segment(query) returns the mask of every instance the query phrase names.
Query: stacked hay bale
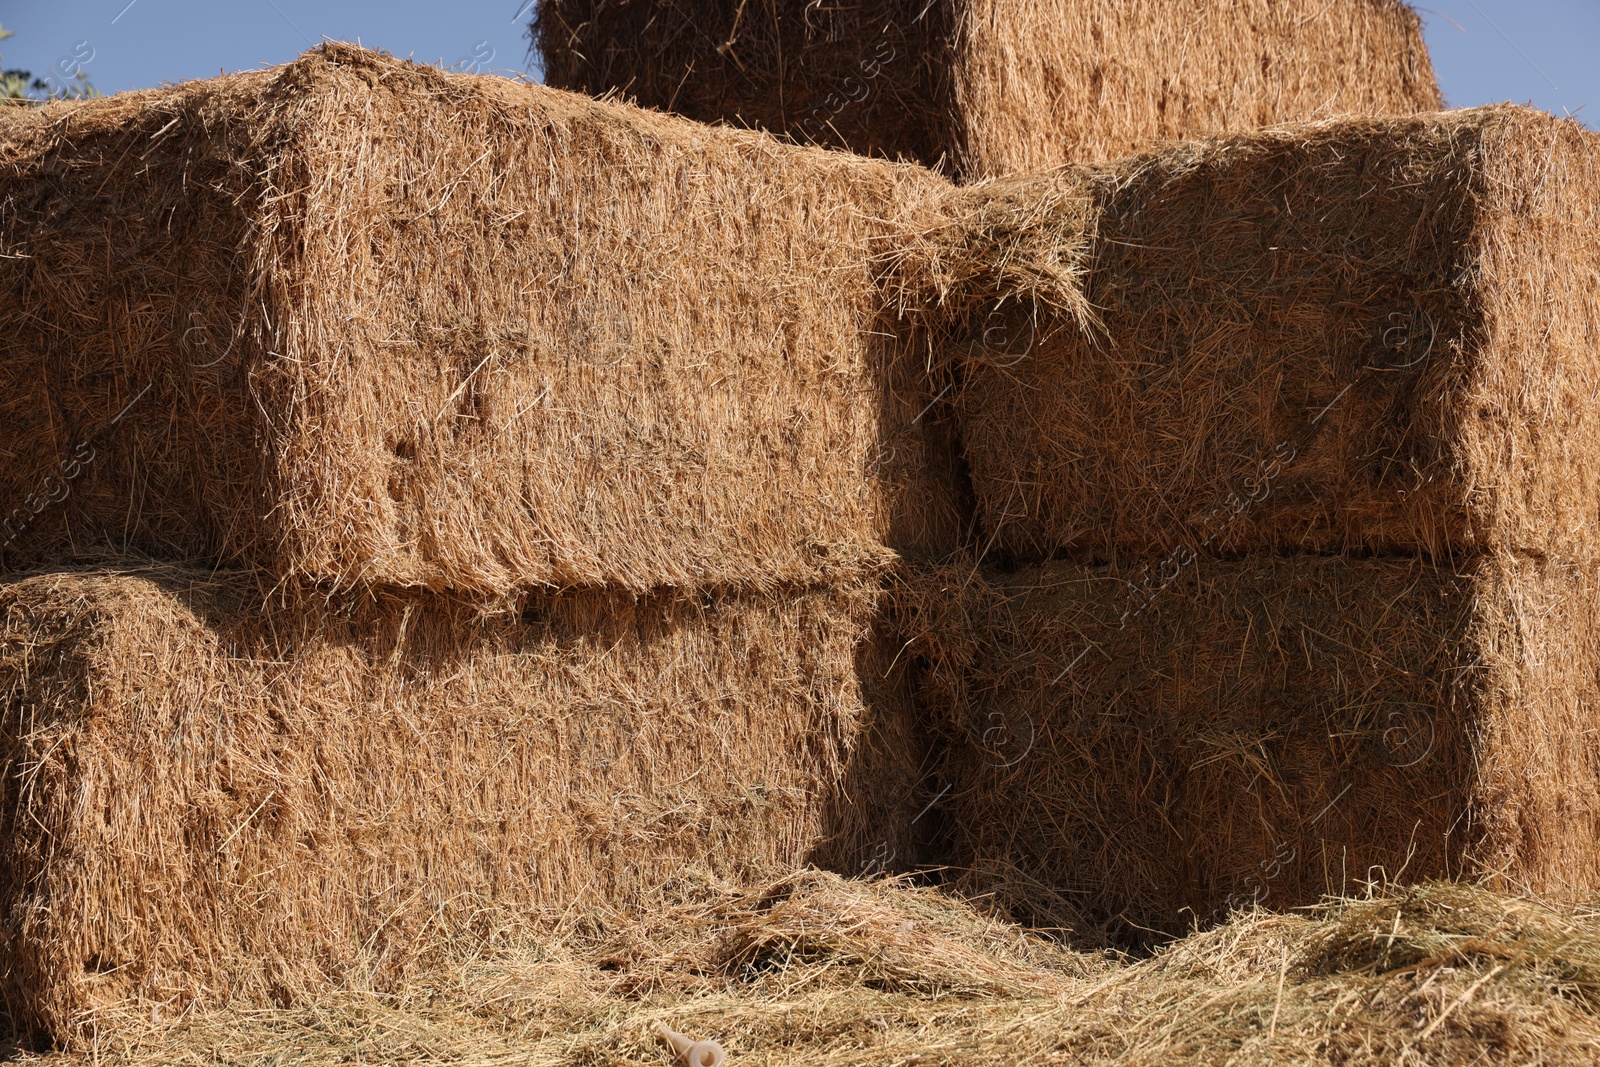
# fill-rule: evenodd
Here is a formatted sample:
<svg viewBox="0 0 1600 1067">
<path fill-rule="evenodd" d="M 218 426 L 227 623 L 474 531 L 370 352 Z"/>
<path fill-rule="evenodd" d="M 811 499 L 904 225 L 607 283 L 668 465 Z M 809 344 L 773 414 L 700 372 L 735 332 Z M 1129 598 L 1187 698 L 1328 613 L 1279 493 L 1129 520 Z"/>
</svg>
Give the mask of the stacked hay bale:
<svg viewBox="0 0 1600 1067">
<path fill-rule="evenodd" d="M 451 933 L 592 903 L 633 908 L 660 897 L 685 865 L 743 879 L 817 860 L 858 872 L 914 861 L 930 799 L 967 881 L 1042 924 L 1090 911 L 1126 930 L 1175 929 L 1250 899 L 1292 904 L 1370 877 L 1486 872 L 1546 893 L 1600 885 L 1600 745 L 1587 725 L 1600 683 L 1600 483 L 1584 464 L 1596 388 L 1597 144 L 1575 126 L 1516 109 L 1333 122 L 1191 144 L 1115 164 L 956 190 L 938 175 L 496 80 L 450 76 L 332 44 L 281 70 L 4 116 L 0 132 L 0 492 L 12 502 L 0 551 L 0 736 L 5 1010 L 64 1039 L 120 1004 L 287 1000 L 325 982 L 394 983 Z M 1096 125 L 1060 122 L 1105 74 L 1062 63 L 1065 36 L 1026 60 L 1003 40 L 1048 13 L 968 5 L 885 23 L 921 44 L 898 142 L 844 144 L 948 159 L 967 178 L 1128 147 L 1148 138 L 1313 114 L 1336 81 L 1363 94 L 1330 108 L 1409 113 L 1436 100 L 1408 9 L 1366 4 L 1265 6 L 1248 48 L 1168 75 L 1159 101 L 1125 88 Z M 930 788 L 906 650 L 881 616 L 893 576 L 949 758 Z M 1110 55 L 1150 76 L 1150 13 L 1074 12 Z M 1256 49 L 1282 37 L 1293 14 L 1318 77 L 1259 80 Z M 746 18 L 771 20 L 773 56 L 799 12 L 739 7 L 715 53 L 733 59 Z M 639 14 L 621 3 L 568 28 L 570 41 Z M 666 80 L 718 97 L 688 69 Z"/>
<path fill-rule="evenodd" d="M 940 493 L 939 429 L 920 350 L 878 323 L 883 301 L 873 261 L 897 224 L 944 188 L 933 174 L 780 144 L 496 79 L 451 78 L 337 47 L 284 69 L 7 118 L 0 402 L 7 431 L 0 497 L 16 502 L 4 557 L 10 566 L 105 542 L 173 558 L 217 558 L 336 588 L 380 583 L 493 598 L 535 587 L 780 589 L 872 574 L 896 551 L 930 554 L 947 548 L 963 518 Z M 33 515 L 26 498 L 66 497 Z"/>
<path fill-rule="evenodd" d="M 1441 101 L 1415 12 L 1397 0 L 1266 0 L 1200 5 L 1179 0 L 959 0 L 931 3 L 707 0 L 540 0 L 533 32 L 549 84 L 596 94 L 613 92 L 701 120 L 756 127 L 864 154 L 915 159 L 968 180 L 1036 171 L 1069 162 L 1122 157 L 1148 143 L 1341 115 L 1398 115 L 1437 109 Z"/>
<path fill-rule="evenodd" d="M 8 1011 L 64 1038 L 130 1000 L 177 1012 L 190 1003 L 294 1001 L 331 983 L 396 984 L 450 937 L 594 905 L 639 908 L 688 870 L 743 880 L 814 859 L 851 828 L 842 793 L 850 763 L 861 760 L 873 710 L 855 667 L 871 623 L 869 592 L 820 590 L 783 600 L 711 594 L 691 604 L 667 595 L 636 599 L 601 590 L 536 596 L 525 615 L 490 616 L 422 594 L 377 593 L 336 612 L 319 603 L 261 608 L 264 595 L 245 575 L 169 565 L 123 566 L 29 575 L 0 585 L 0 684 L 4 684 L 6 995 Z"/>
<path fill-rule="evenodd" d="M 1292 906 L 1375 879 L 1489 874 L 1515 888 L 1561 896 L 1600 888 L 1600 478 L 1591 460 L 1600 420 L 1600 139 L 1575 123 L 1508 106 L 1397 120 L 1347 120 L 1197 143 L 1040 181 L 1089 196 L 1087 294 L 1099 320 L 1089 331 L 1026 321 L 963 348 L 964 391 L 958 404 L 989 569 L 946 572 L 921 596 L 935 693 L 956 743 L 949 829 L 975 879 L 1039 921 L 1084 905 L 1126 930 L 1177 930 L 1254 899 Z"/>
<path fill-rule="evenodd" d="M 883 242 L 947 190 L 938 176 L 492 79 L 447 75 L 331 44 L 282 69 L 5 115 L 0 128 L 0 499 L 10 500 L 0 600 L 4 1010 L 65 1040 L 119 1004 L 282 1000 L 325 981 L 391 983 L 452 931 L 592 905 L 640 906 L 691 864 L 732 878 L 823 860 L 853 870 L 911 862 L 920 757 L 901 667 L 875 630 L 882 575 L 898 558 L 939 558 L 963 536 L 950 433 L 919 342 L 886 318 Z"/>
</svg>

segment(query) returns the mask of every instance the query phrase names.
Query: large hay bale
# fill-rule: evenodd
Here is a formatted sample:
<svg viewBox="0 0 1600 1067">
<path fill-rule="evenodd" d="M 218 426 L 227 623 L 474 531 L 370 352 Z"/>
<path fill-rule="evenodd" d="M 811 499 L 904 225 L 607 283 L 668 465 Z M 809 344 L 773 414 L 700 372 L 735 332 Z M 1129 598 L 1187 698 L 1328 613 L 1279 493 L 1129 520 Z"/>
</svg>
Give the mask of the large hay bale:
<svg viewBox="0 0 1600 1067">
<path fill-rule="evenodd" d="M 549 84 L 596 94 L 613 92 L 698 119 L 762 128 L 865 154 L 914 159 L 970 179 L 1046 169 L 1062 163 L 1121 157 L 1154 140 L 1186 138 L 1335 115 L 1391 115 L 1438 109 L 1441 101 L 1415 12 L 1395 0 L 1253 0 L 1199 5 L 1181 0 L 954 0 L 939 3 L 697 0 L 540 0 L 533 30 Z"/>
<path fill-rule="evenodd" d="M 1600 889 L 1600 745 L 1593 714 L 1600 701 L 1600 574 L 1555 563 L 1488 557 L 1458 572 L 1418 560 L 1292 556 L 1197 562 L 1161 594 L 1147 600 L 1109 568 L 1060 563 L 987 578 L 969 569 L 911 584 L 922 616 L 930 708 L 951 738 L 951 797 L 942 816 L 970 888 L 994 892 L 1022 917 L 1047 925 L 1086 910 L 1126 934 L 1180 932 L 1254 900 L 1289 908 L 1377 881 L 1486 875 L 1513 889 L 1569 897 Z"/>
<path fill-rule="evenodd" d="M 935 174 L 780 143 L 503 79 L 449 75 L 332 43 L 282 69 L 0 116 L 0 499 L 10 502 L 4 561 L 14 568 L 106 541 L 174 557 L 237 560 L 331 585 L 382 583 L 496 595 L 535 585 L 754 589 L 849 579 L 896 551 L 941 555 L 961 538 L 948 443 L 922 347 L 889 324 L 877 258 L 898 220 L 948 188 Z"/>
<path fill-rule="evenodd" d="M 887 851 L 910 863 L 915 757 L 902 752 L 904 696 L 882 693 L 895 679 L 870 673 L 882 654 L 866 652 L 875 593 L 816 593 L 769 600 L 722 595 L 686 600 L 578 592 L 532 598 L 521 616 L 483 616 L 420 594 L 314 607 L 268 605 L 250 579 L 153 565 L 13 578 L 0 585 L 0 953 L 4 1009 L 14 1019 L 66 1040 L 121 1003 L 159 1004 L 169 1019 L 189 1003 L 280 1002 L 333 983 L 389 989 L 441 942 L 469 928 L 480 934 L 589 907 L 643 908 L 688 870 L 746 879 L 829 858 L 853 872 Z M 886 697 L 869 709 L 863 691 Z"/>
<path fill-rule="evenodd" d="M 1231 552 L 1277 548 L 1455 553 L 1492 549 L 1600 560 L 1600 405 L 1600 137 L 1574 123 L 1516 107 L 1501 106 L 1405 119 L 1345 121 L 1189 144 L 1100 169 L 1041 180 L 1091 196 L 1086 294 L 1102 325 L 1090 331 L 1025 322 L 966 347 L 962 431 L 986 537 L 1017 560 L 1043 560 L 1063 552 L 1108 559 L 1175 551 Z"/>
</svg>

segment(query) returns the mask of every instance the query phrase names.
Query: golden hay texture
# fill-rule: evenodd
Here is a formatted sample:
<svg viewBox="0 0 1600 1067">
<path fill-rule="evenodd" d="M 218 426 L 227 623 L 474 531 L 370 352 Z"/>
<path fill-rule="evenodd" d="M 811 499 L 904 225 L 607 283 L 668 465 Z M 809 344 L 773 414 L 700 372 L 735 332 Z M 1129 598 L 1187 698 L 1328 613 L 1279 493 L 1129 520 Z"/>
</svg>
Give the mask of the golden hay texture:
<svg viewBox="0 0 1600 1067">
<path fill-rule="evenodd" d="M 928 711 L 951 741 L 943 824 L 965 887 L 991 893 L 1016 916 L 1037 925 L 1073 925 L 1080 912 L 1104 924 L 1114 937 L 1180 932 L 1252 899 L 1292 908 L 1371 880 L 1492 877 L 1507 887 L 1567 898 L 1600 890 L 1600 747 L 1591 710 L 1600 704 L 1600 573 L 1553 563 L 1487 556 L 1458 572 L 1417 559 L 1252 556 L 1238 561 L 1200 560 L 1145 593 L 1110 568 L 1060 563 L 1000 576 L 953 568 L 908 584 L 904 596 L 918 608 Z"/>
<path fill-rule="evenodd" d="M 242 561 L 339 587 L 372 582 L 497 596 L 534 585 L 769 589 L 871 572 L 894 552 L 940 556 L 961 539 L 947 424 L 925 371 L 927 348 L 891 328 L 877 258 L 888 235 L 949 189 L 935 174 L 803 148 L 497 78 L 447 74 L 331 43 L 278 70 L 5 115 L 0 122 L 0 492 L 11 517 L 4 559 L 14 568 L 105 542 L 172 556 Z"/>
<path fill-rule="evenodd" d="M 427 953 L 463 931 L 590 906 L 646 907 L 685 865 L 739 878 L 767 877 L 810 860 L 868 872 L 915 864 L 916 758 L 906 747 L 905 695 L 882 695 L 897 676 L 863 650 L 876 593 L 816 593 L 769 601 L 720 595 L 680 601 L 584 591 L 529 599 L 521 616 L 479 616 L 424 595 L 267 609 L 252 581 L 155 565 L 18 577 L 0 584 L 0 751 L 3 773 L 0 953 L 4 1009 L 18 1022 L 68 1041 L 125 1001 L 171 1016 L 189 1004 L 290 1002 L 332 981 L 394 988 Z"/>
<path fill-rule="evenodd" d="M 914 159 L 970 180 L 1041 170 L 1065 163 L 1118 158 L 1149 143 L 1338 115 L 1392 115 L 1434 110 L 1442 104 L 1415 12 L 1395 0 L 1252 0 L 1198 5 L 1182 0 L 955 0 L 937 2 L 790 0 L 540 0 L 532 31 L 548 84 L 598 95 L 611 92 L 700 120 L 762 128 L 862 154 Z"/>
<path fill-rule="evenodd" d="M 1500 106 L 1399 120 L 1349 120 L 1183 145 L 1100 169 L 1063 172 L 1040 180 L 1076 219 L 1085 209 L 1070 193 L 1092 198 L 1086 294 L 1100 325 L 1029 323 L 957 346 L 965 365 L 960 428 L 988 544 L 1022 562 L 1067 553 L 1106 561 L 1178 548 L 1227 552 L 1279 548 L 1454 553 L 1491 549 L 1600 561 L 1600 406 L 1600 137 L 1575 123 L 1516 107 Z"/>
<path fill-rule="evenodd" d="M 1205 1067 L 1245 1064 L 1368 1067 L 1480 1064 L 1589 1065 L 1600 1048 L 1600 923 L 1591 909 L 1555 908 L 1462 885 L 1435 885 L 1333 902 L 1303 917 L 1249 913 L 1136 961 L 1065 949 L 925 889 L 807 874 L 770 885 L 742 888 L 685 880 L 674 904 L 642 919 L 595 912 L 571 915 L 556 934 L 538 940 L 460 942 L 449 960 L 395 998 L 346 987 L 293 1010 L 197 1013 L 164 1030 L 130 1017 L 79 1053 L 22 1056 L 31 1067 L 258 1064 L 282 1067 L 354 1063 L 658 1066 L 671 1062 L 653 1029 L 658 1023 L 720 1042 L 741 1067 L 903 1067 L 908 1064 L 983 1065 L 998 1063 Z"/>
</svg>

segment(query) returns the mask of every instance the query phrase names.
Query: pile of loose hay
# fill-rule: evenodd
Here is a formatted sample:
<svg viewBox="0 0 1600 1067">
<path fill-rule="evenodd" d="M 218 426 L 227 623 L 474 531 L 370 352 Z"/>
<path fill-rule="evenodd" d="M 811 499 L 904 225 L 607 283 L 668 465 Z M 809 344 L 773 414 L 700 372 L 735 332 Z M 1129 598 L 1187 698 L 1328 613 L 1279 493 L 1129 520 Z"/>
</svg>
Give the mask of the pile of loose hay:
<svg viewBox="0 0 1600 1067">
<path fill-rule="evenodd" d="M 1064 563 L 987 576 L 966 567 L 908 583 L 928 668 L 925 699 L 950 741 L 942 819 L 965 890 L 993 893 L 1013 914 L 1046 926 L 1086 913 L 1121 938 L 1209 923 L 1244 901 L 1296 907 L 1373 880 L 1492 876 L 1503 885 L 1566 898 L 1600 890 L 1600 748 L 1591 724 L 1600 696 L 1600 572 L 1553 563 L 1489 556 L 1458 570 L 1417 559 L 1251 556 L 1235 561 L 1199 559 L 1153 595 L 1113 569 Z"/>
<path fill-rule="evenodd" d="M 868 155 L 910 158 L 970 179 L 1041 170 L 1064 163 L 1120 157 L 1149 143 L 1339 115 L 1390 115 L 1435 110 L 1441 103 L 1416 13 L 1398 0 L 1266 0 L 1202 5 L 1172 0 L 956 0 L 945 2 L 798 0 L 541 0 L 532 31 L 550 85 L 597 94 L 614 93 L 701 120 L 762 128 Z"/>
<path fill-rule="evenodd" d="M 1501 550 L 1590 562 L 1600 559 L 1600 470 L 1592 461 L 1600 431 L 1594 399 L 1600 385 L 1600 137 L 1572 122 L 1511 106 L 1396 120 L 1348 120 L 1187 144 L 1108 166 L 1042 178 L 1032 203 L 1059 201 L 1073 226 L 1086 210 L 1071 194 L 1090 196 L 1085 287 L 1100 328 L 1085 332 L 1073 316 L 959 344 L 965 367 L 959 421 L 987 544 L 1021 562 L 1065 554 L 1102 561 L 1157 556 L 1176 549 L 1220 553 L 1277 549 L 1452 554 Z"/>
<path fill-rule="evenodd" d="M 1034 1063 L 1218 1065 L 1231 1064 L 1590 1064 L 1600 1043 L 1600 924 L 1591 910 L 1558 909 L 1468 886 L 1438 884 L 1335 901 L 1302 916 L 1249 913 L 1136 960 L 1067 949 L 925 890 L 805 874 L 752 890 L 684 878 L 672 903 L 644 920 L 593 910 L 569 914 L 560 933 L 530 940 L 509 934 L 457 945 L 454 955 L 397 997 L 346 987 L 297 1009 L 190 1014 L 165 1031 L 132 1017 L 82 1053 L 22 1057 L 21 1062 L 56 1067 L 79 1064 L 358 1063 L 661 1065 L 670 1059 L 650 1030 L 659 1022 L 724 1044 L 732 1062 L 756 1066 Z"/>
<path fill-rule="evenodd" d="M 787 588 L 871 576 L 893 552 L 940 557 L 963 535 L 948 420 L 927 372 L 927 348 L 892 320 L 878 263 L 886 242 L 947 195 L 948 183 L 930 172 L 814 150 L 500 79 L 446 74 L 345 45 L 327 44 L 283 69 L 4 115 L 0 130 L 0 495 L 15 505 L 0 562 L 15 569 L 105 543 L 174 558 L 222 559 L 341 587 L 383 583 L 500 597 L 536 585 L 656 589 Z"/>
<path fill-rule="evenodd" d="M 344 601 L 267 603 L 254 578 L 155 565 L 42 574 L 0 583 L 0 917 L 0 995 L 12 1020 L 68 1041 L 127 1001 L 170 1015 L 193 1006 L 301 1001 L 327 984 L 359 980 L 390 990 L 449 939 L 515 915 L 529 922 L 593 904 L 645 909 L 684 866 L 748 880 L 821 861 L 849 870 L 915 863 L 918 758 L 890 649 L 872 650 L 873 591 L 822 591 L 772 599 L 726 593 L 686 599 L 584 591 L 530 598 L 522 615 L 487 616 L 428 594 L 367 594 Z"/>
</svg>

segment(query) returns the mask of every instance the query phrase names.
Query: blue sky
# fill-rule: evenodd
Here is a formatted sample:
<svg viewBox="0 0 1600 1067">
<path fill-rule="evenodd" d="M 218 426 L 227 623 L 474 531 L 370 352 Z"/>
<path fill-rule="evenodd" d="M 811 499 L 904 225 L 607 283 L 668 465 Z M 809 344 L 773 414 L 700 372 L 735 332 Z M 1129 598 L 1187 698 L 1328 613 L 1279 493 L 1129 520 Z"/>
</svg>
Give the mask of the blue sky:
<svg viewBox="0 0 1600 1067">
<path fill-rule="evenodd" d="M 407 0 L 155 0 L 0 0 L 0 22 L 19 36 L 0 45 L 5 65 L 43 73 L 59 63 L 79 63 L 102 91 L 141 87 L 288 61 L 324 36 L 353 40 L 425 61 L 537 76 L 527 65 L 524 0 L 456 0 L 446 3 Z M 1448 100 L 1458 107 L 1512 99 L 1556 112 L 1575 112 L 1591 126 L 1600 126 L 1600 0 L 1426 0 L 1427 39 Z"/>
</svg>

